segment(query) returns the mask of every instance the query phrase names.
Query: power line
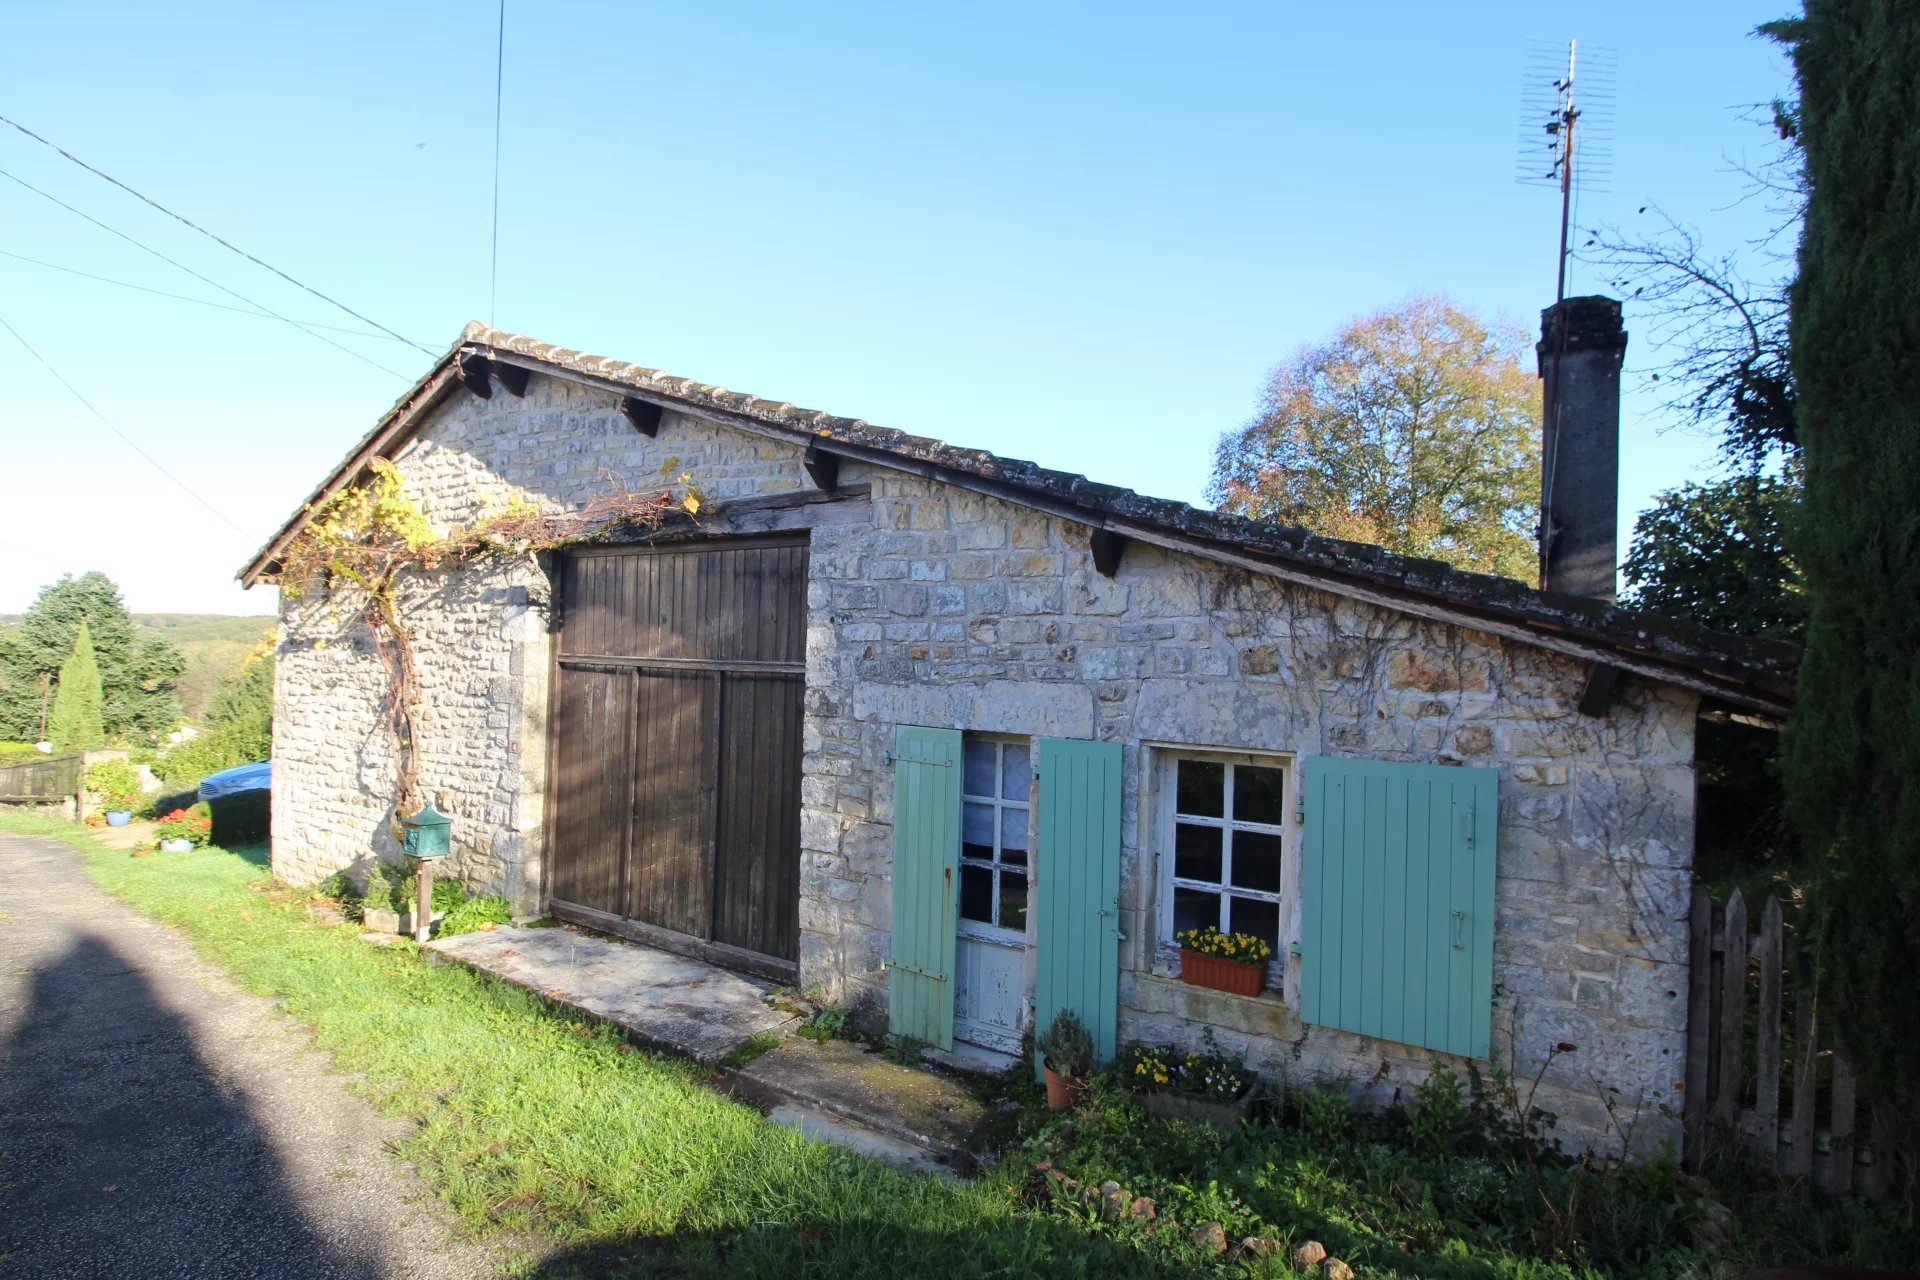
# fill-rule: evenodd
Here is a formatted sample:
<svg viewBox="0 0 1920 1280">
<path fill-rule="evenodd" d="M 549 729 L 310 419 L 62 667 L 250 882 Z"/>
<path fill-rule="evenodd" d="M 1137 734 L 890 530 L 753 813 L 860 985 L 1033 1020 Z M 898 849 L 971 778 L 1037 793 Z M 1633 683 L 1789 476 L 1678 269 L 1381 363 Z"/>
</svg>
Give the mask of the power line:
<svg viewBox="0 0 1920 1280">
<path fill-rule="evenodd" d="M 431 348 L 400 335 L 258 258 L 88 163 L 10 118 L 0 115 L 0 121 L 26 136 L 41 143 L 73 163 L 240 256 L 359 320 L 430 355 L 436 354 Z M 504 0 L 503 1 L 502 25 L 504 21 Z"/>
<path fill-rule="evenodd" d="M 0 256 L 91 280 L 162 297 L 262 319 L 277 319 L 271 313 L 215 302 L 102 276 L 1 249 Z M 324 324 L 306 320 L 292 321 L 302 328 L 317 329 L 382 340 L 396 340 L 372 331 Z"/>
<path fill-rule="evenodd" d="M 500 0 L 499 9 L 496 60 L 496 109 L 493 168 L 491 250 L 489 298 L 489 329 L 496 328 L 498 247 L 499 239 L 499 208 L 504 49 L 504 29 L 506 13 L 506 0 Z"/>
<path fill-rule="evenodd" d="M 410 382 L 406 375 L 385 366 L 357 351 L 305 327 L 299 322 L 281 314 L 210 278 L 127 234 L 112 227 L 4 169 L 0 169 L 0 176 L 8 179 L 103 230 L 261 312 L 285 323 L 310 336 L 394 377 Z"/>
<path fill-rule="evenodd" d="M 215 507 L 136 443 L 133 439 L 114 424 L 47 361 L 4 317 L 0 317 L 0 325 L 58 382 L 103 424 L 141 457 L 218 519 L 244 537 L 253 536 Z"/>
</svg>

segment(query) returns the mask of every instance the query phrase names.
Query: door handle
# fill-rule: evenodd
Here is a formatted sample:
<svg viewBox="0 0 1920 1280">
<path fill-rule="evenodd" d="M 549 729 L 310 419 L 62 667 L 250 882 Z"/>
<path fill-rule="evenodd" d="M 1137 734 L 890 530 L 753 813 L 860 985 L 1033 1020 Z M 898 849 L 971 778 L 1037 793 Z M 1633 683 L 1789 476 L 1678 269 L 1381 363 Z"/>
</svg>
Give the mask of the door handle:
<svg viewBox="0 0 1920 1280">
<path fill-rule="evenodd" d="M 1452 924 L 1452 950 L 1464 950 L 1463 938 L 1465 919 L 1463 912 L 1457 910 L 1451 912 Z"/>
</svg>

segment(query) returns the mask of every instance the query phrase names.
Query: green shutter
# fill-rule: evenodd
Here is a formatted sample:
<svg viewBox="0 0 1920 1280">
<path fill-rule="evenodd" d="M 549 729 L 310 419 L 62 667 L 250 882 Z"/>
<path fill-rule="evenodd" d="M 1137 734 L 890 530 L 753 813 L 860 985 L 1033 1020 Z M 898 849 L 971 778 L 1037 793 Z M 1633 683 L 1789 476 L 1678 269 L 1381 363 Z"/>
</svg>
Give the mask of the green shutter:
<svg viewBox="0 0 1920 1280">
<path fill-rule="evenodd" d="M 962 736 L 959 731 L 903 726 L 897 728 L 894 777 L 891 956 L 889 962 L 889 1031 L 947 1049 L 952 1049 L 960 814 Z"/>
<path fill-rule="evenodd" d="M 1489 1057 L 1498 797 L 1496 771 L 1316 757 L 1305 762 L 1300 1009 L 1306 1022 L 1480 1059 Z"/>
<path fill-rule="evenodd" d="M 1122 752 L 1119 743 L 1041 739 L 1036 745 L 1036 1030 L 1044 1030 L 1059 1009 L 1073 1009 L 1092 1033 L 1100 1062 L 1113 1056 L 1117 1032 L 1119 912 L 1122 800 Z"/>
</svg>

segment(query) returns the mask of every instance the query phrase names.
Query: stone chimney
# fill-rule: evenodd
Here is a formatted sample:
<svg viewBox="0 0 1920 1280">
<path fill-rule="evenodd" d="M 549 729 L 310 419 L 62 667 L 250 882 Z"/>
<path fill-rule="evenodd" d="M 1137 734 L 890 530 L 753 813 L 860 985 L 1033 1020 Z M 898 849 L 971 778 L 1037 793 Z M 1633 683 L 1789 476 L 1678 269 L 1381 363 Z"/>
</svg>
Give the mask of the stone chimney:
<svg viewBox="0 0 1920 1280">
<path fill-rule="evenodd" d="M 1612 601 L 1616 595 L 1619 452 L 1620 377 L 1627 341 L 1618 300 L 1583 295 L 1542 311 L 1541 339 L 1536 348 L 1544 395 L 1540 545 L 1541 586 L 1546 589 Z"/>
</svg>

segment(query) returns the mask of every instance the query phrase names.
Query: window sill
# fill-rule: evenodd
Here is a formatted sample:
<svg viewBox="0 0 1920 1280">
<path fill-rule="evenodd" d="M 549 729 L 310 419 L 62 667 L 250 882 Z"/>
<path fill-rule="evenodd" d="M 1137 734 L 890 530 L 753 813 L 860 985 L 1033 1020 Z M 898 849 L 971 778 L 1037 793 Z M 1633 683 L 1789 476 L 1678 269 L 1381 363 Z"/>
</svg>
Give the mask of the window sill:
<svg viewBox="0 0 1920 1280">
<path fill-rule="evenodd" d="M 1181 977 L 1179 964 L 1156 964 L 1149 970 L 1139 974 L 1141 978 L 1196 992 L 1203 992 L 1211 996 L 1252 1006 L 1289 1008 L 1282 987 L 1270 979 L 1269 985 L 1256 995 L 1248 996 L 1186 981 Z"/>
</svg>

